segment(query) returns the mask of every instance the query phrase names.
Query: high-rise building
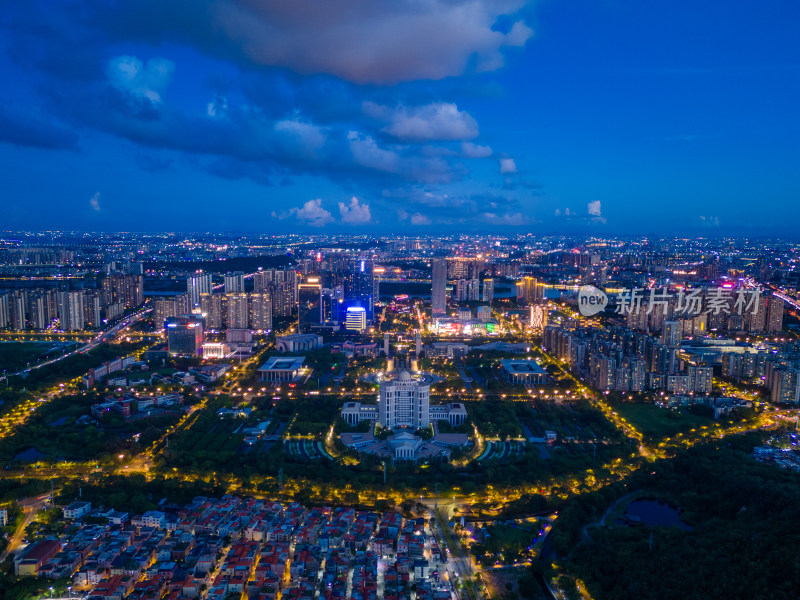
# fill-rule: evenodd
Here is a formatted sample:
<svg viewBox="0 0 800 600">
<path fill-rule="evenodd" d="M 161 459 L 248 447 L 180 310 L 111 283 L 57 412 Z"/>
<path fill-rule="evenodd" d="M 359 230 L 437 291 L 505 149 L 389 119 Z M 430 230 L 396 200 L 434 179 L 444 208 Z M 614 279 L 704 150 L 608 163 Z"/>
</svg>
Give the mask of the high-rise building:
<svg viewBox="0 0 800 600">
<path fill-rule="evenodd" d="M 374 289 L 373 266 L 371 261 L 359 259 L 350 263 L 343 279 L 343 286 L 345 299 L 348 304 L 355 302 L 364 308 L 368 318 L 371 318 L 373 313 L 373 297 Z"/>
<path fill-rule="evenodd" d="M 23 291 L 16 290 L 12 295 L 10 299 L 11 317 L 11 323 L 12 329 L 19 331 L 25 330 L 27 327 L 27 321 L 26 317 L 27 311 L 27 294 Z"/>
<path fill-rule="evenodd" d="M 483 280 L 483 284 L 482 301 L 486 302 L 491 304 L 494 298 L 494 278 L 487 278 Z"/>
<path fill-rule="evenodd" d="M 247 329 L 249 325 L 249 313 L 248 298 L 247 293 L 237 293 L 225 294 L 227 307 L 226 312 L 226 324 L 228 329 Z"/>
<path fill-rule="evenodd" d="M 84 329 L 84 291 L 71 291 L 69 292 L 61 292 L 59 295 L 59 314 L 60 328 L 64 331 L 75 331 Z"/>
<path fill-rule="evenodd" d="M 200 303 L 201 313 L 205 319 L 205 328 L 211 330 L 219 330 L 223 329 L 224 321 L 224 298 L 223 294 L 205 293 L 200 295 Z"/>
<path fill-rule="evenodd" d="M 252 330 L 260 331 L 272 330 L 272 304 L 269 292 L 259 292 L 250 294 L 250 326 Z"/>
<path fill-rule="evenodd" d="M 662 343 L 669 348 L 676 348 L 680 346 L 682 331 L 682 326 L 680 322 L 676 321 L 666 321 L 663 323 L 662 338 Z"/>
<path fill-rule="evenodd" d="M 544 287 L 535 278 L 526 276 L 516 282 L 516 294 L 518 302 L 527 304 L 531 304 L 541 302 L 544 298 Z"/>
<path fill-rule="evenodd" d="M 0 294 L 0 329 L 4 329 L 8 328 L 11 321 L 9 295 L 7 294 Z"/>
<path fill-rule="evenodd" d="M 191 302 L 191 296 L 187 293 L 177 295 L 174 299 L 175 301 L 175 306 L 176 316 L 188 314 L 192 313 L 193 306 Z"/>
<path fill-rule="evenodd" d="M 378 421 L 381 426 L 389 428 L 407 427 L 413 429 L 424 428 L 430 424 L 430 386 L 422 379 L 413 377 L 406 371 L 402 371 L 399 376 L 381 382 L 379 388 Z"/>
<path fill-rule="evenodd" d="M 101 293 L 93 292 L 86 293 L 84 299 L 84 319 L 86 328 L 100 329 L 102 325 L 102 300 Z"/>
<path fill-rule="evenodd" d="M 542 332 L 548 323 L 548 313 L 546 305 L 542 304 L 532 304 L 530 307 L 530 327 L 534 330 Z"/>
<path fill-rule="evenodd" d="M 465 279 L 460 279 L 456 281 L 455 290 L 455 300 L 459 302 L 466 302 L 469 298 L 469 281 Z"/>
<path fill-rule="evenodd" d="M 479 301 L 480 297 L 480 280 L 475 278 L 470 280 L 468 284 L 468 301 Z"/>
<path fill-rule="evenodd" d="M 758 304 L 755 310 L 746 311 L 745 315 L 747 323 L 747 328 L 749 332 L 759 333 L 764 331 L 766 326 L 768 310 L 767 299 L 763 297 L 758 297 Z"/>
<path fill-rule="evenodd" d="M 345 301 L 343 289 L 340 285 L 333 288 L 323 288 L 321 291 L 321 298 L 322 322 L 327 324 L 338 325 L 341 317 L 341 308 Z"/>
<path fill-rule="evenodd" d="M 161 298 L 154 301 L 154 324 L 155 330 L 160 332 L 164 330 L 165 324 L 167 318 L 177 316 L 176 298 Z"/>
<path fill-rule="evenodd" d="M 431 294 L 432 302 L 432 317 L 438 317 L 446 316 L 446 293 L 447 271 L 447 263 L 445 259 L 433 259 L 432 264 L 432 290 Z"/>
<path fill-rule="evenodd" d="M 236 272 L 229 273 L 224 276 L 224 290 L 225 294 L 245 292 L 245 282 L 244 273 L 240 271 Z"/>
<path fill-rule="evenodd" d="M 770 379 L 768 383 L 771 390 L 771 401 L 774 403 L 793 404 L 797 405 L 800 401 L 800 369 L 783 367 L 772 371 Z"/>
<path fill-rule="evenodd" d="M 125 310 L 137 307 L 143 304 L 144 300 L 143 291 L 143 275 L 110 274 L 102 280 L 102 286 L 103 297 L 102 302 L 104 306 L 110 304 L 118 303 L 123 305 Z"/>
<path fill-rule="evenodd" d="M 303 333 L 310 332 L 312 326 L 321 324 L 322 320 L 321 299 L 321 286 L 318 277 L 308 277 L 306 281 L 298 285 L 298 298 L 299 303 L 298 312 L 298 332 Z"/>
<path fill-rule="evenodd" d="M 166 326 L 168 349 L 169 354 L 174 355 L 178 355 L 195 356 L 200 354 L 202 350 L 203 336 L 204 327 L 202 318 L 192 315 L 183 315 L 185 316 L 168 317 L 166 321 Z"/>
<path fill-rule="evenodd" d="M 187 278 L 187 290 L 192 308 L 200 305 L 200 296 L 203 294 L 208 294 L 212 293 L 212 278 L 211 274 L 199 272 Z"/>
<path fill-rule="evenodd" d="M 781 332 L 783 329 L 783 322 L 785 306 L 784 300 L 774 295 L 768 298 L 767 310 L 766 329 L 767 333 L 772 333 Z"/>
<path fill-rule="evenodd" d="M 271 285 L 271 290 L 273 306 L 273 315 L 280 317 L 288 317 L 292 315 L 295 305 L 295 295 L 296 289 L 293 283 L 285 281 L 278 281 Z"/>
<path fill-rule="evenodd" d="M 367 324 L 366 311 L 364 307 L 356 306 L 347 307 L 346 314 L 345 328 L 350 331 L 355 331 L 362 333 L 366 330 Z"/>
</svg>

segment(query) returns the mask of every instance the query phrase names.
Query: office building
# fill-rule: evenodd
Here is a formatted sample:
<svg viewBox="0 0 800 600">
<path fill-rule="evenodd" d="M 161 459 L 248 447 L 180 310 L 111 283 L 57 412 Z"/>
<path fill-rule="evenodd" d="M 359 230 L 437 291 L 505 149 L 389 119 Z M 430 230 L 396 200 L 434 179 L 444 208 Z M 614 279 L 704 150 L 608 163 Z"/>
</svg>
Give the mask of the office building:
<svg viewBox="0 0 800 600">
<path fill-rule="evenodd" d="M 166 327 L 168 351 L 170 355 L 196 356 L 201 354 L 202 348 L 204 327 L 202 318 L 191 315 L 182 315 L 184 316 L 168 317 L 166 320 Z"/>
<path fill-rule="evenodd" d="M 445 259 L 433 259 L 432 264 L 432 289 L 431 293 L 432 303 L 432 317 L 441 317 L 446 316 L 446 293 L 447 271 L 447 263 Z"/>
<path fill-rule="evenodd" d="M 379 388 L 378 421 L 381 426 L 389 428 L 406 427 L 415 429 L 427 427 L 430 423 L 430 386 L 425 379 L 413 377 L 406 371 L 402 371 L 398 376 L 381 382 Z"/>
<path fill-rule="evenodd" d="M 347 307 L 346 316 L 345 328 L 350 331 L 354 331 L 362 333 L 366 330 L 367 324 L 366 311 L 364 307 L 356 306 Z"/>
<path fill-rule="evenodd" d="M 368 319 L 371 319 L 373 314 L 373 297 L 374 289 L 373 266 L 371 261 L 358 259 L 350 263 L 342 281 L 345 299 L 348 304 L 356 303 L 364 308 Z"/>
<path fill-rule="evenodd" d="M 322 322 L 336 326 L 340 322 L 342 306 L 344 305 L 344 292 L 342 286 L 338 286 L 333 288 L 323 288 L 321 291 L 321 300 Z"/>
<path fill-rule="evenodd" d="M 308 277 L 306 281 L 298 285 L 298 332 L 303 333 L 309 332 L 313 326 L 321 324 L 322 320 L 321 299 L 321 285 L 318 277 Z"/>
</svg>

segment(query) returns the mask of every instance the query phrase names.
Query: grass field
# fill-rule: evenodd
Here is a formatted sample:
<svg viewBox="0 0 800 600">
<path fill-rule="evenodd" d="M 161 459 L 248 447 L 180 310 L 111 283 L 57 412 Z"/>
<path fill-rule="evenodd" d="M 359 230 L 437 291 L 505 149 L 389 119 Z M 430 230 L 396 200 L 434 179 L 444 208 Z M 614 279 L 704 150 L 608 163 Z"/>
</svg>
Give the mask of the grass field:
<svg viewBox="0 0 800 600">
<path fill-rule="evenodd" d="M 622 403 L 615 406 L 616 412 L 646 437 L 655 440 L 671 437 L 679 433 L 685 433 L 703 426 L 711 426 L 715 423 L 712 419 L 684 411 L 680 411 L 659 407 L 653 404 Z"/>
<path fill-rule="evenodd" d="M 0 365 L 2 365 L 2 370 L 6 370 L 10 372 L 25 368 L 28 363 L 35 363 L 45 357 L 52 357 L 61 355 L 65 349 L 71 349 L 77 344 L 74 342 L 65 342 L 41 341 L 25 342 L 5 341 L 0 343 Z"/>
</svg>

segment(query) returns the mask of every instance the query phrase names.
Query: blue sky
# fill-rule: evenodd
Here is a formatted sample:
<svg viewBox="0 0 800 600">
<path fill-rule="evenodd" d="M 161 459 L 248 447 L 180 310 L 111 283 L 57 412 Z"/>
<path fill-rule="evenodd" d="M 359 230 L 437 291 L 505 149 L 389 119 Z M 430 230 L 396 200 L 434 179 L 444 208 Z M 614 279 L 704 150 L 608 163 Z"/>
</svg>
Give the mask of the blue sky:
<svg viewBox="0 0 800 600">
<path fill-rule="evenodd" d="M 325 0 L 32 0 L 5 4 L 0 17 L 0 155 L 4 229 L 181 230 L 440 232 L 503 231 L 629 233 L 793 233 L 800 218 L 800 122 L 797 105 L 800 94 L 800 5 L 785 0 L 760 2 L 591 0 Z"/>
</svg>

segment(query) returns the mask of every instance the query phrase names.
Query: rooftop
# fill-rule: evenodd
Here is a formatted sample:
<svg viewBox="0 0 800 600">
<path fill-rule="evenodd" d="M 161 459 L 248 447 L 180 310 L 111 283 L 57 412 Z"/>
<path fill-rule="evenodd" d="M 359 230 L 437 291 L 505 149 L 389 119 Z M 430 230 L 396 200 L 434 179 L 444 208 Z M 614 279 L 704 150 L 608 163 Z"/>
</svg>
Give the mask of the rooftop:
<svg viewBox="0 0 800 600">
<path fill-rule="evenodd" d="M 294 371 L 302 367 L 305 360 L 305 356 L 289 357 L 271 356 L 257 371 L 274 371 L 278 370 L 287 371 Z"/>
</svg>

